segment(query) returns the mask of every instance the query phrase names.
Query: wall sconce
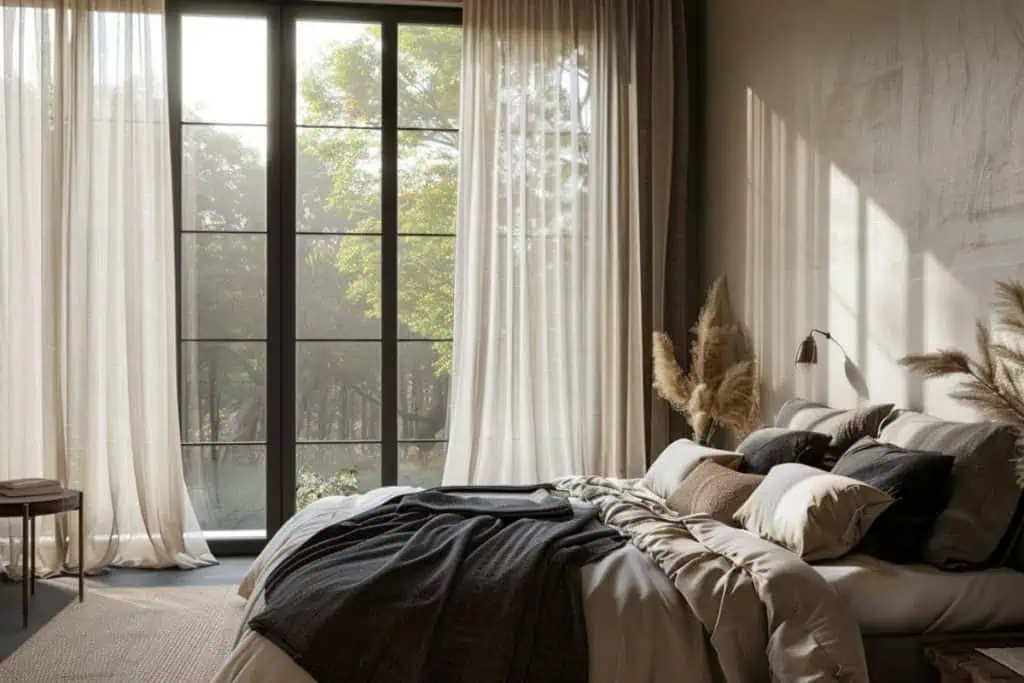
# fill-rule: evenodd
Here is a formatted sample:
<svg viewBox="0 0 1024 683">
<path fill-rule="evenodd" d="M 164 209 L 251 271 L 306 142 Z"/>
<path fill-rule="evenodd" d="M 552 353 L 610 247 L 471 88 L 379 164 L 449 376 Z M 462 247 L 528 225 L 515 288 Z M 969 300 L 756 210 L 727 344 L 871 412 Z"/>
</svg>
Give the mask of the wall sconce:
<svg viewBox="0 0 1024 683">
<path fill-rule="evenodd" d="M 812 328 L 805 338 L 799 344 L 794 361 L 797 365 L 812 365 L 818 363 L 818 350 L 813 335 L 817 333 L 838 346 L 844 357 L 844 373 L 847 380 L 860 398 L 866 400 L 870 399 L 870 394 L 865 377 L 856 364 L 852 361 L 842 345 L 827 331 Z"/>
<path fill-rule="evenodd" d="M 841 344 L 838 343 L 829 332 L 813 328 L 799 344 L 795 358 L 793 363 L 800 364 L 817 364 L 818 360 L 818 352 L 817 345 L 812 334 L 816 333 L 831 341 L 837 345 L 846 357 L 846 353 Z"/>
</svg>

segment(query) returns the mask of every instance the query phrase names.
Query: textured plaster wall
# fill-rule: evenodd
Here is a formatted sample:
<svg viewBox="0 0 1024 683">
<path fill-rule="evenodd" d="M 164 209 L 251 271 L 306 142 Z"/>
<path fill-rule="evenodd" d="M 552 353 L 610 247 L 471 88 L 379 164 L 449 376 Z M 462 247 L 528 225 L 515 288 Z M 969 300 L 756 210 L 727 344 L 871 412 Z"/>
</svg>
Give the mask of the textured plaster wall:
<svg viewBox="0 0 1024 683">
<path fill-rule="evenodd" d="M 721 272 L 727 275 L 733 314 L 748 326 L 764 370 L 766 417 L 786 398 L 798 393 L 841 406 L 884 399 L 953 419 L 973 416 L 947 397 L 949 382 L 911 378 L 895 363 L 904 353 L 950 345 L 973 349 L 973 319 L 987 316 L 993 281 L 1024 273 L 1024 0 L 708 0 L 706 27 L 706 119 L 701 276 L 704 285 Z M 821 341 L 822 364 L 807 372 L 792 365 L 795 348 L 810 326 L 831 330 L 856 366 L 847 373 L 839 350 Z"/>
</svg>

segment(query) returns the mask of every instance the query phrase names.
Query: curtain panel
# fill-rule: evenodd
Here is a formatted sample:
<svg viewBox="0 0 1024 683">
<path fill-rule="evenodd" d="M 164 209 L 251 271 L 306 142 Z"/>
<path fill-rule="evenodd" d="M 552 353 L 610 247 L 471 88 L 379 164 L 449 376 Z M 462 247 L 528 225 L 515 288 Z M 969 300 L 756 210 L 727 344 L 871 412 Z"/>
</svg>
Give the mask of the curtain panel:
<svg viewBox="0 0 1024 683">
<path fill-rule="evenodd" d="M 162 5 L 146 0 L 0 3 L 0 479 L 33 476 L 54 477 L 85 493 L 85 539 L 63 518 L 40 518 L 37 564 L 46 572 L 60 571 L 76 560 L 78 544 L 84 543 L 87 571 L 108 565 L 188 568 L 211 562 L 183 478 L 177 414 L 174 243 L 169 134 Z M 20 564 L 20 523 L 0 525 L 1 556 L 13 573 Z"/>
<path fill-rule="evenodd" d="M 636 478 L 646 469 L 648 447 L 666 442 L 670 429 L 668 410 L 652 399 L 650 387 L 650 331 L 666 327 L 667 294 L 680 279 L 667 269 L 685 185 L 685 78 L 681 6 L 671 0 L 632 3 L 619 0 L 466 0 L 463 12 L 464 49 L 462 86 L 455 322 L 450 439 L 444 478 L 445 484 L 528 484 L 576 473 Z"/>
</svg>

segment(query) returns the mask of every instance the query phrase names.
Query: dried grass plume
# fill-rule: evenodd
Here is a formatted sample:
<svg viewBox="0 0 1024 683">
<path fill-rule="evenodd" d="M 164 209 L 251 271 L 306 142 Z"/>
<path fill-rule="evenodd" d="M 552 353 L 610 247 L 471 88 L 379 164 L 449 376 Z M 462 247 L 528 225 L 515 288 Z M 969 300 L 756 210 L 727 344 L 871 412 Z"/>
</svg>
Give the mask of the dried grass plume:
<svg viewBox="0 0 1024 683">
<path fill-rule="evenodd" d="M 694 433 L 694 439 L 707 444 L 718 428 L 727 426 L 742 437 L 756 426 L 760 410 L 760 384 L 757 365 L 753 360 L 736 360 L 734 350 L 741 334 L 737 325 L 726 323 L 724 319 L 724 279 L 720 276 L 710 288 L 693 330 L 688 372 L 684 373 L 678 362 L 672 340 L 662 331 L 653 334 L 653 388 L 676 411 L 685 416 Z"/>
<path fill-rule="evenodd" d="M 994 306 L 995 320 L 993 328 L 979 321 L 976 325 L 977 360 L 956 348 L 940 349 L 930 353 L 910 354 L 900 360 L 901 365 L 928 378 L 963 375 L 963 383 L 949 395 L 976 409 L 988 419 L 1013 425 L 1024 434 L 1024 397 L 1020 383 L 1024 377 L 1024 350 L 1020 347 L 1024 339 L 1024 283 L 1017 281 L 997 281 Z M 1017 483 L 1024 488 L 1024 459 L 1017 458 Z M 997 332 L 1006 341 L 994 341 L 993 332 Z"/>
</svg>

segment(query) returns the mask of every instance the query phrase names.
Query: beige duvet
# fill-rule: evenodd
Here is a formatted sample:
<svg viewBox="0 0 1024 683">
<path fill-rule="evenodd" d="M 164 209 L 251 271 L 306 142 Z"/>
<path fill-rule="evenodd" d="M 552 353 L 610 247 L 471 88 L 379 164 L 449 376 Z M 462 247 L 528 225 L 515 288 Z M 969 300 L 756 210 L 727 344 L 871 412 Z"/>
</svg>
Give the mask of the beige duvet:
<svg viewBox="0 0 1024 683">
<path fill-rule="evenodd" d="M 570 478 L 558 483 L 575 498 L 598 505 L 605 522 L 630 537 L 631 543 L 581 571 L 592 683 L 755 683 L 774 680 L 786 683 L 837 682 L 859 683 L 868 681 L 858 625 L 823 579 L 792 553 L 742 531 L 698 515 L 682 519 L 666 508 L 663 500 L 636 483 L 597 478 Z M 388 487 L 357 496 L 323 499 L 299 513 L 271 540 L 238 590 L 248 601 L 236 646 L 215 679 L 215 683 L 313 683 L 313 679 L 278 648 L 244 626 L 261 607 L 263 582 L 274 565 L 323 526 L 371 508 L 410 488 Z"/>
</svg>

